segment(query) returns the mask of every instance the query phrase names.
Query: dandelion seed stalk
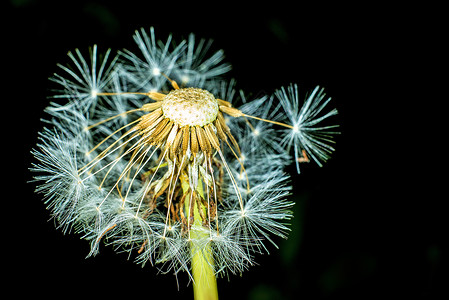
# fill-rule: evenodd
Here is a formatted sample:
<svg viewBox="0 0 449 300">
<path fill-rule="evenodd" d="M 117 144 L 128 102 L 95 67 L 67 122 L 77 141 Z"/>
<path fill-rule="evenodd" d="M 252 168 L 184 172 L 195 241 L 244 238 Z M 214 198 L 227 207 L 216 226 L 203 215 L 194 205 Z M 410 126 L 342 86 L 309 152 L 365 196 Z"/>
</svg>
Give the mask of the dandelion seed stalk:
<svg viewBox="0 0 449 300">
<path fill-rule="evenodd" d="M 193 216 L 194 218 L 192 226 L 189 232 L 191 241 L 191 266 L 193 279 L 194 295 L 194 300 L 211 300 L 218 299 L 218 294 L 216 277 L 214 269 L 214 261 L 211 247 L 209 241 L 205 247 L 201 247 L 192 242 L 198 240 L 208 240 L 209 234 L 207 231 L 202 229 L 202 221 L 199 209 L 203 210 L 203 216 L 207 211 L 207 207 L 201 205 L 199 208 L 196 202 L 193 202 L 193 209 L 194 211 Z M 189 193 L 189 184 L 186 176 L 180 176 L 183 193 Z M 198 183 L 197 190 L 200 196 L 204 198 L 204 192 L 201 180 Z M 186 211 L 189 211 L 192 207 L 189 202 L 190 198 L 185 204 Z"/>
</svg>

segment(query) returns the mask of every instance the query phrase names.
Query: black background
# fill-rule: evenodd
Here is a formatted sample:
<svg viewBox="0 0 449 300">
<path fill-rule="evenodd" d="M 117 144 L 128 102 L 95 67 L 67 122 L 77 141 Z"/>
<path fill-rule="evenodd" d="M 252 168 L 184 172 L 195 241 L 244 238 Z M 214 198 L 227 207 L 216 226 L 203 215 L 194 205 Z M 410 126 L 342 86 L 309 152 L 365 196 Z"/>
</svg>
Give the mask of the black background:
<svg viewBox="0 0 449 300">
<path fill-rule="evenodd" d="M 424 86 L 423 71 L 433 60 L 433 28 L 424 17 L 432 16 L 439 8 L 406 7 L 376 4 L 348 5 L 315 2 L 308 4 L 299 3 L 235 4 L 226 1 L 203 4 L 147 1 L 62 1 L 8 0 L 2 23 L 4 77 L 6 81 L 2 98 L 4 106 L 4 166 L 11 160 L 14 167 L 5 167 L 4 174 L 12 181 L 4 183 L 5 198 L 2 248 L 7 250 L 3 265 L 13 266 L 8 277 L 16 293 L 50 297 L 115 297 L 122 296 L 145 299 L 161 296 L 165 299 L 192 298 L 192 289 L 184 273 L 178 277 L 179 288 L 175 276 L 159 274 L 156 268 L 149 266 L 141 267 L 104 245 L 97 257 L 85 259 L 90 246 L 75 235 L 65 235 L 57 231 L 34 188 L 28 168 L 33 160 L 29 152 L 36 144 L 51 85 L 47 78 L 59 70 L 55 64 L 68 62 L 67 52 L 78 48 L 85 53 L 90 46 L 97 43 L 99 51 L 127 49 L 138 52 L 131 37 L 136 29 L 154 27 L 157 39 L 165 40 L 170 32 L 178 41 L 192 32 L 198 37 L 214 39 L 214 49 L 224 49 L 227 60 L 234 66 L 228 78 L 235 78 L 239 88 L 254 95 L 267 94 L 292 82 L 299 84 L 303 95 L 317 85 L 324 86 L 339 114 L 334 120 L 342 125 L 334 156 L 323 168 L 310 164 L 303 167 L 301 175 L 294 175 L 295 217 L 292 221 L 292 232 L 288 241 L 278 240 L 280 249 L 271 248 L 271 254 L 256 257 L 258 264 L 242 275 L 218 280 L 220 299 L 334 299 L 341 297 L 362 299 L 392 296 L 403 298 L 414 296 L 433 299 L 443 295 L 447 282 L 447 270 L 443 268 L 448 253 L 444 247 L 446 215 L 440 204 L 448 197 L 432 194 L 437 183 L 427 184 L 421 177 L 431 176 L 418 168 L 429 164 L 427 139 L 417 118 L 411 123 L 405 118 L 413 115 L 413 109 L 420 110 L 429 98 L 413 101 L 413 93 Z"/>
</svg>

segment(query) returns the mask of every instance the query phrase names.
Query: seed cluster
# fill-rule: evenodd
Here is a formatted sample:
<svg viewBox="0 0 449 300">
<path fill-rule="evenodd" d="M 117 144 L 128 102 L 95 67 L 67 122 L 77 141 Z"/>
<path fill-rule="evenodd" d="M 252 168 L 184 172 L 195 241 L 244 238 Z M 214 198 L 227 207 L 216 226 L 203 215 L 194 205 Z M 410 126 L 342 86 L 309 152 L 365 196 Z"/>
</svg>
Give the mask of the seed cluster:
<svg viewBox="0 0 449 300">
<path fill-rule="evenodd" d="M 205 90 L 196 88 L 174 89 L 161 101 L 144 105 L 141 110 L 150 112 L 141 117 L 139 122 L 134 129 L 138 131 L 138 134 L 145 136 L 145 143 L 157 146 L 164 146 L 168 151 L 167 155 L 172 161 L 176 155 L 180 160 L 188 152 L 196 156 L 200 151 L 209 156 L 213 150 L 220 150 L 220 140 L 227 142 L 228 137 L 239 153 L 239 148 L 227 125 L 226 126 L 223 114 L 219 110 L 218 100 L 209 92 Z"/>
<path fill-rule="evenodd" d="M 185 88 L 181 89 L 177 89 L 172 91 L 166 96 L 162 105 L 162 109 L 164 116 L 180 126 L 203 126 L 212 122 L 216 119 L 218 112 L 218 102 L 212 94 L 205 90 L 197 88 Z"/>
</svg>

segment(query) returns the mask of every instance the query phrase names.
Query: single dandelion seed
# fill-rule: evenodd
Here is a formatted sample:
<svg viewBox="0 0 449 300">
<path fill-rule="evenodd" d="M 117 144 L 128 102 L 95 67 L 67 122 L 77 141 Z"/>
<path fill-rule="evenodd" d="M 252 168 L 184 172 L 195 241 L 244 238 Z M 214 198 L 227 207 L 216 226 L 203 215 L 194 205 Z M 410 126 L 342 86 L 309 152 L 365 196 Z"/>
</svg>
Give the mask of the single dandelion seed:
<svg viewBox="0 0 449 300">
<path fill-rule="evenodd" d="M 248 101 L 242 96 L 244 104 L 238 109 L 232 103 L 235 96 L 234 81 L 223 82 L 221 77 L 230 67 L 223 62 L 222 50 L 207 58 L 206 51 L 211 46 L 202 39 L 197 45 L 192 34 L 188 40 L 175 45 L 170 36 L 166 43 L 157 41 L 152 28 L 149 36 L 142 30 L 134 36 L 143 56 L 143 60 L 129 50 L 119 54 L 124 58 L 106 73 L 104 60 L 98 72 L 96 62 L 89 67 L 81 55 L 71 56 L 82 76 L 64 68 L 75 80 L 71 83 L 61 76 L 55 77 L 71 95 L 70 105 L 54 104 L 47 110 L 52 117 L 41 135 L 41 142 L 33 153 L 37 160 L 32 170 L 41 173 L 35 177 L 40 183 L 36 191 L 43 193 L 49 208 L 66 232 L 72 227 L 92 244 L 89 256 L 97 254 L 103 241 L 136 255 L 137 263 L 156 265 L 165 272 L 177 273 L 184 271 L 192 278 L 196 299 L 218 299 L 216 276 L 239 274 L 253 264 L 255 253 L 269 252 L 270 244 L 276 245 L 274 237 L 286 238 L 293 203 L 287 200 L 291 189 L 289 178 L 283 170 L 291 161 L 288 153 L 293 148 L 296 163 L 309 162 L 309 157 L 321 165 L 333 150 L 329 143 L 334 132 L 329 131 L 333 126 L 315 126 L 337 112 L 321 113 L 330 100 L 323 101 L 323 90 L 315 89 L 300 108 L 296 87 L 283 88 L 274 95 Z M 100 80 L 102 73 L 114 74 L 105 81 Z"/>
<path fill-rule="evenodd" d="M 57 94 L 53 95 L 53 98 L 64 98 L 76 101 L 77 102 L 69 102 L 70 106 L 75 104 L 81 106 L 85 109 L 89 109 L 90 107 L 94 107 L 97 101 L 97 94 L 107 88 L 112 78 L 117 60 L 117 56 L 109 60 L 111 51 L 110 49 L 102 56 L 98 55 L 97 44 L 90 49 L 89 61 L 85 58 L 79 49 L 76 49 L 74 53 L 70 52 L 68 54 L 72 64 L 65 66 L 59 63 L 58 66 L 65 72 L 66 76 L 55 74 L 50 79 L 61 86 L 63 89 L 56 90 Z"/>
<path fill-rule="evenodd" d="M 335 150 L 331 145 L 334 143 L 333 139 L 333 135 L 340 133 L 333 130 L 339 125 L 330 125 L 316 126 L 323 122 L 328 118 L 337 114 L 337 110 L 335 109 L 323 114 L 323 111 L 332 98 L 327 98 L 323 88 L 317 86 L 307 98 L 302 106 L 300 104 L 298 89 L 298 85 L 290 85 L 286 90 L 284 87 L 274 93 L 281 103 L 284 110 L 286 119 L 292 126 L 292 130 L 285 130 L 282 139 L 281 144 L 288 149 L 293 148 L 298 174 L 299 172 L 299 162 L 308 162 L 310 157 L 320 166 L 329 158 L 331 153 Z"/>
</svg>

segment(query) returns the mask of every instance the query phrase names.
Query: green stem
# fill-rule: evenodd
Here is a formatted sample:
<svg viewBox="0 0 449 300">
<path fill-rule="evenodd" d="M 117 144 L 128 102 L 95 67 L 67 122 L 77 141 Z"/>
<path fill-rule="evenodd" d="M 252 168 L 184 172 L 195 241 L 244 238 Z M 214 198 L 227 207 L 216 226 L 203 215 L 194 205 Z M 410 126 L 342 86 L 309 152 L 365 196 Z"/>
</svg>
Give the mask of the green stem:
<svg viewBox="0 0 449 300">
<path fill-rule="evenodd" d="M 199 209 L 196 200 L 193 206 L 194 212 L 194 220 L 189 233 L 192 240 L 191 245 L 191 265 L 193 278 L 194 298 L 196 300 L 218 300 L 218 294 L 216 278 L 213 266 L 214 262 L 211 248 L 209 244 L 201 248 L 199 244 L 192 241 L 203 240 L 209 236 L 209 233 L 205 230 L 201 230 L 202 224 L 202 219 L 199 210 L 200 209 L 204 211 L 203 215 L 207 215 L 207 208 L 202 205 L 201 204 Z M 180 176 L 183 193 L 188 193 L 185 203 L 185 208 L 188 218 L 190 215 L 190 196 L 189 185 L 187 176 Z M 202 198 L 204 194 L 201 181 L 201 180 L 199 180 L 197 191 Z"/>
</svg>

